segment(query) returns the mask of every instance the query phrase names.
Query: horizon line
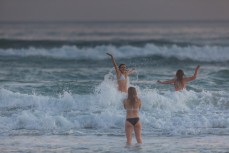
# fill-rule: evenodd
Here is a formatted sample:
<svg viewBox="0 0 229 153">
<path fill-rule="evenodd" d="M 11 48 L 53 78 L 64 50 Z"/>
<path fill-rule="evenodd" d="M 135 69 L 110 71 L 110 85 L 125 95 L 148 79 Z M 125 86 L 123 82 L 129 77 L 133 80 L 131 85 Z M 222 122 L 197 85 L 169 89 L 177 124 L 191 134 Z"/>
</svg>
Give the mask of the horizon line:
<svg viewBox="0 0 229 153">
<path fill-rule="evenodd" d="M 90 23 L 92 22 L 97 23 L 95 22 L 102 23 L 109 23 L 115 22 L 119 23 L 132 22 L 132 23 L 137 22 L 155 22 L 229 22 L 229 19 L 204 19 L 186 20 L 181 19 L 177 20 L 177 19 L 175 20 L 0 20 L 0 23 L 32 23 L 50 23 L 66 22 L 73 23 L 73 22 L 78 23 Z"/>
</svg>

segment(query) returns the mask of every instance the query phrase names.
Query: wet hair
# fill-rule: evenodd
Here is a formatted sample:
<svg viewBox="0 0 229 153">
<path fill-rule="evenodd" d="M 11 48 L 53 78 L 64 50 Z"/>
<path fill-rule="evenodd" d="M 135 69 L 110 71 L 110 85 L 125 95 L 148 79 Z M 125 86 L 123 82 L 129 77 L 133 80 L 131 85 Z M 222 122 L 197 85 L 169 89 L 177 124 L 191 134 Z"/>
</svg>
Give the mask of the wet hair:
<svg viewBox="0 0 229 153">
<path fill-rule="evenodd" d="M 133 87 L 129 87 L 128 90 L 128 98 L 127 98 L 132 106 L 134 106 L 138 99 L 136 89 Z"/>
<path fill-rule="evenodd" d="M 124 64 L 120 64 L 119 67 L 120 70 L 121 66 L 126 65 Z"/>
<path fill-rule="evenodd" d="M 178 71 L 177 69 L 176 76 L 177 81 L 183 84 L 183 80 L 184 74 L 183 70 L 179 69 Z"/>
</svg>

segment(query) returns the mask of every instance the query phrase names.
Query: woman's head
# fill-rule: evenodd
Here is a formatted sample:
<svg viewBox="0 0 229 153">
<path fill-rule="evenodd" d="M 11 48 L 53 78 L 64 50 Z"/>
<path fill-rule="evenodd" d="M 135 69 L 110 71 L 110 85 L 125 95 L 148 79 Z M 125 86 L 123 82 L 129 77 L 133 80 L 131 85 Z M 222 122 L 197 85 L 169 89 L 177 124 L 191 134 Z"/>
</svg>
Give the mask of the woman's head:
<svg viewBox="0 0 229 153">
<path fill-rule="evenodd" d="M 137 100 L 137 92 L 135 88 L 133 87 L 129 87 L 128 90 L 128 99 L 132 102 L 130 103 L 135 103 Z"/>
<path fill-rule="evenodd" d="M 179 69 L 178 71 L 177 69 L 176 76 L 177 80 L 182 81 L 183 79 L 184 74 L 183 70 Z"/>
<path fill-rule="evenodd" d="M 126 70 L 126 65 L 125 64 L 121 64 L 119 65 L 119 69 L 121 72 L 125 72 Z"/>
</svg>

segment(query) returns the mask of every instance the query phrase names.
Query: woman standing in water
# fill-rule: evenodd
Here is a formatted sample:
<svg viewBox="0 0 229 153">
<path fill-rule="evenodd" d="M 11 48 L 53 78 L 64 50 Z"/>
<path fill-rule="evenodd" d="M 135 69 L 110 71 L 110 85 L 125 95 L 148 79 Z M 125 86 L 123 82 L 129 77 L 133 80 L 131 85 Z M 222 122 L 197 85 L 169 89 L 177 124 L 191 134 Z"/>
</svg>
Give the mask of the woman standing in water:
<svg viewBox="0 0 229 153">
<path fill-rule="evenodd" d="M 142 126 L 139 117 L 138 112 L 141 107 L 141 100 L 137 97 L 137 93 L 135 88 L 133 87 L 129 87 L 128 90 L 128 98 L 124 100 L 124 107 L 126 110 L 126 115 L 125 130 L 126 134 L 127 144 L 130 145 L 132 141 L 132 134 L 133 130 L 134 130 L 137 143 L 141 144 L 142 142 L 141 130 Z"/>
<path fill-rule="evenodd" d="M 106 54 L 108 55 L 112 58 L 112 62 L 114 66 L 117 78 L 118 85 L 118 89 L 119 91 L 127 93 L 128 87 L 128 75 L 129 75 L 135 72 L 134 69 L 128 70 L 126 70 L 126 65 L 124 64 L 120 64 L 118 67 L 115 60 L 112 54 L 108 53 Z"/>
<path fill-rule="evenodd" d="M 158 83 L 165 84 L 174 84 L 175 90 L 178 91 L 185 89 L 186 87 L 187 82 L 194 80 L 195 80 L 198 74 L 198 69 L 199 71 L 200 66 L 198 65 L 195 70 L 194 75 L 190 77 L 184 77 L 184 73 L 183 70 L 179 69 L 180 70 L 177 70 L 176 74 L 176 78 L 171 80 L 164 81 L 162 82 L 158 80 Z"/>
</svg>

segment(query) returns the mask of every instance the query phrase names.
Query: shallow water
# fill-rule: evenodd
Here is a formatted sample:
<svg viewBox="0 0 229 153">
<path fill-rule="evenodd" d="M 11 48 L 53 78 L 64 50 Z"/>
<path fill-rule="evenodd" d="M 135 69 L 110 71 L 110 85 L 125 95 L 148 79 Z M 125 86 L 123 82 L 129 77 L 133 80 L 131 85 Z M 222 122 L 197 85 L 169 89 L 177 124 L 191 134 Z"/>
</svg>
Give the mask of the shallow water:
<svg viewBox="0 0 229 153">
<path fill-rule="evenodd" d="M 116 136 L 99 136 L 87 135 L 83 136 L 65 135 L 47 135 L 45 136 L 13 136 L 1 137 L 0 150 L 5 153 L 10 152 L 51 152 L 80 152 L 84 153 L 91 152 L 102 152 L 100 153 L 112 152 L 116 153 L 123 152 L 131 152 L 154 153 L 159 152 L 163 153 L 172 152 L 181 153 L 185 152 L 190 153 L 228 153 L 229 149 L 229 136 L 215 136 L 211 135 L 207 136 L 191 136 L 183 137 L 179 136 L 167 137 L 163 136 L 155 137 L 149 137 L 147 136 L 143 137 L 144 143 L 140 145 L 141 144 L 135 144 L 136 141 L 134 140 L 132 145 L 126 146 L 124 137 Z"/>
</svg>

